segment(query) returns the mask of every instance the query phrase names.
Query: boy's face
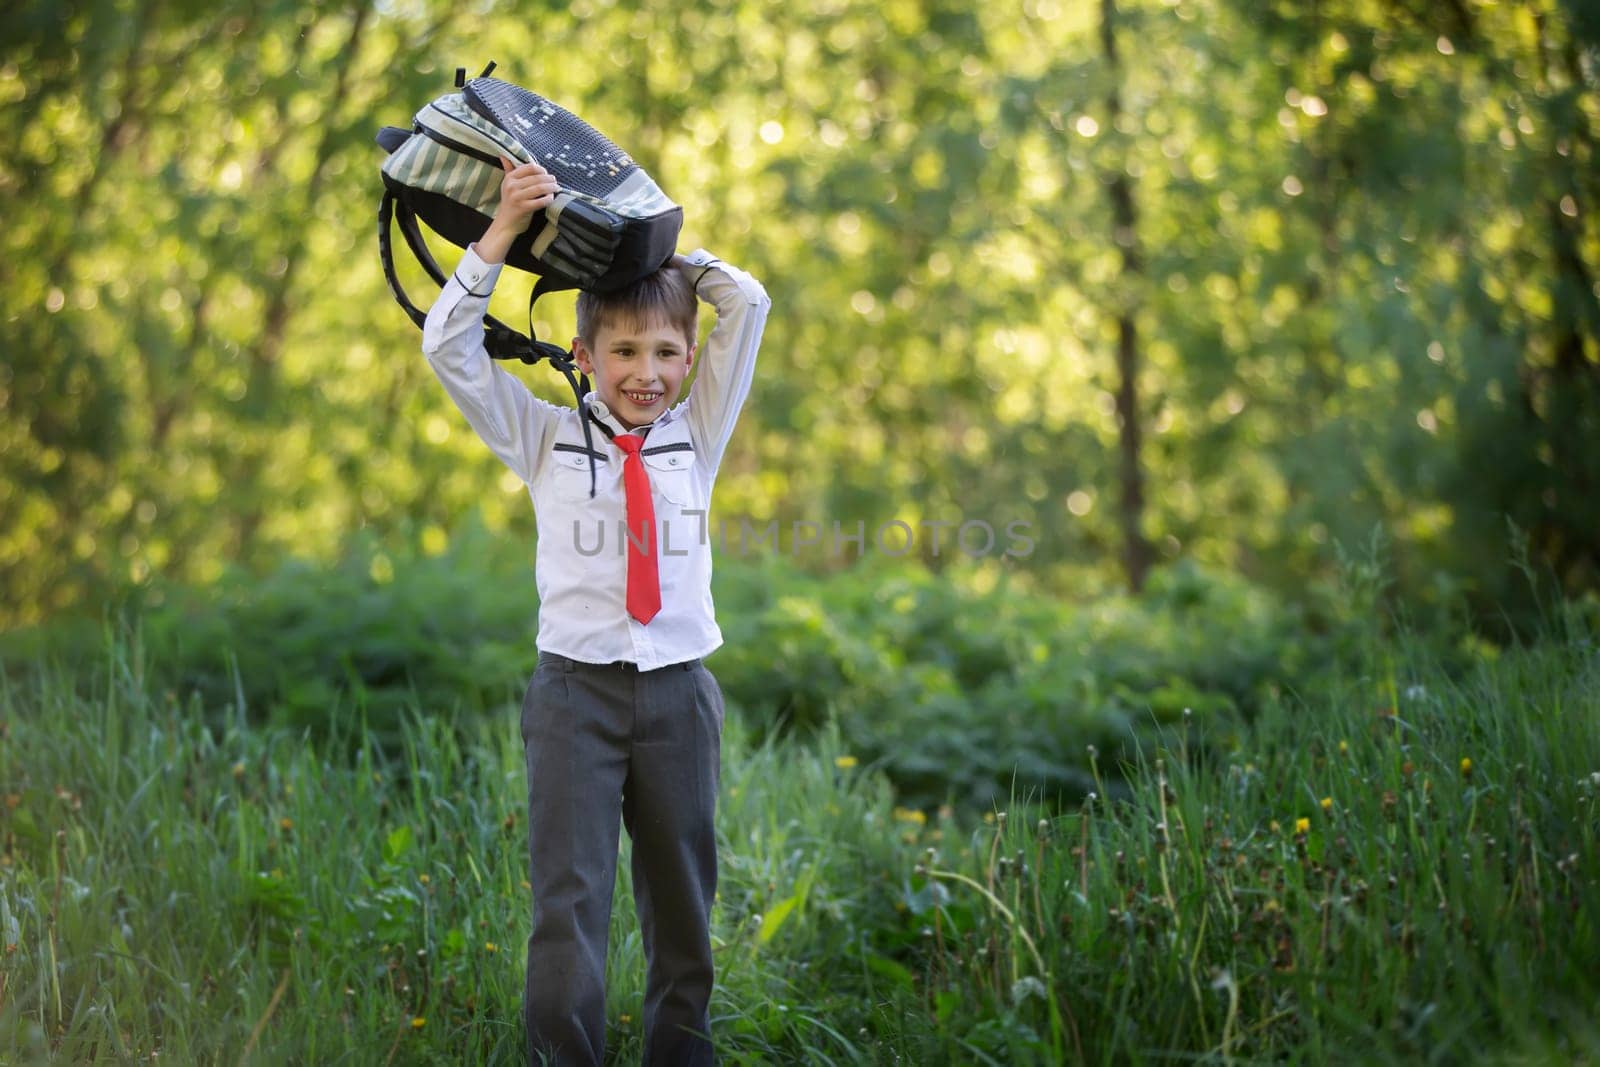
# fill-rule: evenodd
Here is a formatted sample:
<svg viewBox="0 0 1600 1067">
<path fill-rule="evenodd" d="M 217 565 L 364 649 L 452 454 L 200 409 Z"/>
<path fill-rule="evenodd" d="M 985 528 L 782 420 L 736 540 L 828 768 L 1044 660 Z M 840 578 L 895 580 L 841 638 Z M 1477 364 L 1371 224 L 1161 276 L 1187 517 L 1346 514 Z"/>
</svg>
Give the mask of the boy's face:
<svg viewBox="0 0 1600 1067">
<path fill-rule="evenodd" d="M 578 367 L 593 380 L 595 392 L 622 424 L 629 430 L 651 423 L 676 402 L 695 355 L 695 345 L 687 339 L 682 331 L 661 318 L 647 323 L 608 320 L 597 329 L 592 348 L 576 337 L 573 342 L 573 354 Z"/>
</svg>

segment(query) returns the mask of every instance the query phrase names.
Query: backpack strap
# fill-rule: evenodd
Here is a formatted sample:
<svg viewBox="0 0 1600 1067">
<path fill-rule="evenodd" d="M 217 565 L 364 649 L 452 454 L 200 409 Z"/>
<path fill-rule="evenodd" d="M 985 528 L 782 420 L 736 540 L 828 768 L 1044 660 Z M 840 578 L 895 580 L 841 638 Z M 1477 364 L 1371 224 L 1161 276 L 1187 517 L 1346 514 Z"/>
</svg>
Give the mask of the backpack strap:
<svg viewBox="0 0 1600 1067">
<path fill-rule="evenodd" d="M 380 203 L 378 232 L 380 252 L 386 280 L 397 302 L 420 329 L 425 324 L 426 314 L 409 298 L 398 278 L 392 248 L 391 229 L 397 227 L 420 266 L 442 289 L 447 279 L 428 247 L 421 233 L 414 211 L 391 190 L 386 190 Z M 559 369 L 571 360 L 570 352 L 554 344 L 533 338 L 531 326 L 533 301 L 542 293 L 569 287 L 542 277 L 530 300 L 530 330 L 528 335 L 521 334 L 490 315 L 484 316 L 485 346 L 492 358 L 503 360 L 516 359 L 531 365 L 547 359 Z M 588 391 L 586 378 L 583 392 Z"/>
<path fill-rule="evenodd" d="M 568 379 L 580 411 L 587 412 L 584 400 L 591 388 L 587 376 L 579 373 L 570 351 L 535 337 L 532 316 L 534 304 L 542 294 L 576 287 L 563 279 L 543 274 L 535 285 L 529 299 L 529 332 L 524 336 L 490 315 L 484 317 L 484 347 L 492 358 L 503 360 L 516 359 L 531 365 L 546 359 Z M 390 190 L 386 189 L 378 213 L 378 239 L 385 278 L 397 302 L 420 330 L 426 323 L 426 314 L 412 302 L 398 279 L 393 256 L 391 231 L 396 225 L 422 268 L 442 289 L 447 279 L 428 248 L 417 224 L 416 213 Z M 582 418 L 586 449 L 590 450 L 591 498 L 596 494 L 597 478 L 594 459 L 592 430 L 588 418 Z"/>
<path fill-rule="evenodd" d="M 399 280 L 395 269 L 391 237 L 392 221 L 395 213 L 396 199 L 392 191 L 386 191 L 380 203 L 378 218 L 378 235 L 380 255 L 386 280 L 397 302 L 418 328 L 424 327 L 426 316 L 409 298 Z"/>
</svg>

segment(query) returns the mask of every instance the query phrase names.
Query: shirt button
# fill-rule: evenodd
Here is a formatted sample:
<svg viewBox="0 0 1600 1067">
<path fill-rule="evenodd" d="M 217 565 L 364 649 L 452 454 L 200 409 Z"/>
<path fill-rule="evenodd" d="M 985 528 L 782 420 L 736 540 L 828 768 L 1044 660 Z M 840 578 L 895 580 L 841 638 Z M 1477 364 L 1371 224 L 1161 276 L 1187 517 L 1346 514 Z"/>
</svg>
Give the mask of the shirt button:
<svg viewBox="0 0 1600 1067">
<path fill-rule="evenodd" d="M 679 461 L 677 457 L 673 457 L 668 460 L 671 465 L 677 465 Z"/>
</svg>

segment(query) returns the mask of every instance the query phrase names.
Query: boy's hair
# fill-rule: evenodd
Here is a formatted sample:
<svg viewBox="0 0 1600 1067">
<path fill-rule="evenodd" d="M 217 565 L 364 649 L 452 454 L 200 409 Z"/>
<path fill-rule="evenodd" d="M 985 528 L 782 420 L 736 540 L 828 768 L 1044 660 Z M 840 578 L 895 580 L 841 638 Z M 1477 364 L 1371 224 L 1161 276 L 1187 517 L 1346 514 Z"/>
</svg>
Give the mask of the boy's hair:
<svg viewBox="0 0 1600 1067">
<path fill-rule="evenodd" d="M 661 322 L 681 330 L 689 346 L 696 341 L 698 300 L 681 271 L 669 265 L 620 290 L 604 295 L 584 291 L 579 294 L 576 305 L 577 333 L 584 343 L 592 347 L 598 329 L 622 321 L 632 325 L 647 325 Z"/>
</svg>

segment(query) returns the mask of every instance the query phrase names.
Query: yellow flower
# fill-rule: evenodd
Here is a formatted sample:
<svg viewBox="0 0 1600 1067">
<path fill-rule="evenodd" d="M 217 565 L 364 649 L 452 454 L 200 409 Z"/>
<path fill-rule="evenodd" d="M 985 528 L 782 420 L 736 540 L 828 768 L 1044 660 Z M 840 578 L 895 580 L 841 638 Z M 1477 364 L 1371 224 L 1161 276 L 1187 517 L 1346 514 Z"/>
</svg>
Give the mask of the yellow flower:
<svg viewBox="0 0 1600 1067">
<path fill-rule="evenodd" d="M 279 825 L 282 830 L 287 831 L 291 830 L 293 827 L 293 822 L 289 817 L 283 817 L 280 821 Z"/>
<path fill-rule="evenodd" d="M 1281 831 L 1281 824 L 1276 820 L 1271 820 L 1269 824 L 1269 830 L 1274 833 Z"/>
<path fill-rule="evenodd" d="M 854 768 L 858 765 L 858 761 L 856 757 L 851 755 L 843 755 L 835 758 L 834 763 L 836 767 L 841 770 L 846 770 Z"/>
<path fill-rule="evenodd" d="M 632 1020 L 630 1014 L 626 1013 L 622 1013 L 619 1017 L 619 1022 L 624 1025 L 630 1024 Z"/>
<path fill-rule="evenodd" d="M 413 1029 L 420 1029 L 424 1027 L 426 1023 L 426 1017 L 418 1016 L 412 1018 L 411 1025 Z"/>
<path fill-rule="evenodd" d="M 1299 817 L 1295 823 L 1295 829 L 1296 833 L 1308 833 L 1310 829 L 1310 819 L 1306 817 Z"/>
<path fill-rule="evenodd" d="M 893 812 L 893 817 L 898 821 L 914 823 L 918 825 L 924 825 L 927 820 L 926 814 L 918 809 L 910 809 L 902 807 L 896 807 Z"/>
<path fill-rule="evenodd" d="M 490 953 L 493 953 L 497 951 L 497 944 L 491 941 L 485 943 L 485 950 Z"/>
<path fill-rule="evenodd" d="M 1473 763 L 1470 757 L 1463 757 L 1460 761 L 1459 768 L 1463 777 L 1470 777 L 1473 769 Z"/>
<path fill-rule="evenodd" d="M 1338 750 L 1341 755 L 1349 753 L 1349 746 L 1347 741 L 1341 740 L 1338 745 Z"/>
<path fill-rule="evenodd" d="M 1331 812 L 1333 805 L 1333 801 L 1331 797 L 1325 797 L 1321 799 L 1320 804 L 1321 809 L 1325 812 Z"/>
<path fill-rule="evenodd" d="M 426 885 L 430 883 L 430 876 L 426 873 L 422 873 L 418 876 L 421 884 Z"/>
</svg>

